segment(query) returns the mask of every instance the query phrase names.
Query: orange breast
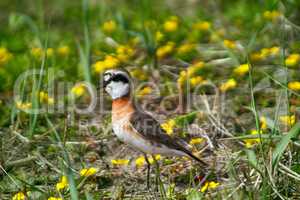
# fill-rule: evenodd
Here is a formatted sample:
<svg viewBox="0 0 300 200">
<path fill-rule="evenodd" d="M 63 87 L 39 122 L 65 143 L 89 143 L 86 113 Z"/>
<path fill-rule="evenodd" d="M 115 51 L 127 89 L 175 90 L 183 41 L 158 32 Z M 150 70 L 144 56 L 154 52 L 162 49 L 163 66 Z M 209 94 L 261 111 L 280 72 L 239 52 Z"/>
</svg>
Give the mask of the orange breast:
<svg viewBox="0 0 300 200">
<path fill-rule="evenodd" d="M 134 111 L 134 108 L 132 103 L 129 97 L 122 97 L 124 98 L 119 98 L 115 100 L 113 100 L 112 105 L 112 118 L 113 122 L 116 121 L 126 118 L 128 118 L 129 119 L 131 115 Z"/>
</svg>

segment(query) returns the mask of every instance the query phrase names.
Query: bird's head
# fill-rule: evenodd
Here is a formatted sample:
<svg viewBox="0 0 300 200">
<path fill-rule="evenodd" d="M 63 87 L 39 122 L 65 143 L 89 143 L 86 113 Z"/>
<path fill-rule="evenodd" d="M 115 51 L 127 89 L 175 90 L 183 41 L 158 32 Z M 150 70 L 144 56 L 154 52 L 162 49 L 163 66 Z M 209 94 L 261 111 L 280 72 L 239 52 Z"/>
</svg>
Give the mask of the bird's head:
<svg viewBox="0 0 300 200">
<path fill-rule="evenodd" d="M 107 70 L 103 75 L 103 85 L 106 92 L 110 95 L 113 100 L 116 99 L 128 96 L 130 95 L 131 85 L 131 78 L 128 72 L 124 70 L 114 69 L 110 70 Z"/>
</svg>

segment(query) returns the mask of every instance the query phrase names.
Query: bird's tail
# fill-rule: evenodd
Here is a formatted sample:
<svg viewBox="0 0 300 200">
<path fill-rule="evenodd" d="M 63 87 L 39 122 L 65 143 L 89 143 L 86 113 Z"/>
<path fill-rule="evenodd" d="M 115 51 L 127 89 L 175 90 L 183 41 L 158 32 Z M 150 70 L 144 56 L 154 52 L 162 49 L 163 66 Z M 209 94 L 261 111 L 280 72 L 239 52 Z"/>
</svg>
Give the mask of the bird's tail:
<svg viewBox="0 0 300 200">
<path fill-rule="evenodd" d="M 188 156 L 192 158 L 203 165 L 207 166 L 206 165 L 208 164 L 206 163 L 202 160 L 196 156 L 191 152 L 187 150 L 185 152 Z"/>
</svg>

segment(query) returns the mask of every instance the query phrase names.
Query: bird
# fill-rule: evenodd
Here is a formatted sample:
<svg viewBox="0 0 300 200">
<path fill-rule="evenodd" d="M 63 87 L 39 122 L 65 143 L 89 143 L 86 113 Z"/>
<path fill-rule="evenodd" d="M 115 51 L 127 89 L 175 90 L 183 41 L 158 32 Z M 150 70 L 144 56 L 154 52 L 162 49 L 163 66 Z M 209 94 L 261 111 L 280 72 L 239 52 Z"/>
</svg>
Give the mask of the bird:
<svg viewBox="0 0 300 200">
<path fill-rule="evenodd" d="M 149 113 L 145 111 L 136 103 L 133 92 L 133 80 L 128 71 L 123 69 L 111 69 L 103 72 L 103 87 L 105 91 L 112 98 L 112 107 L 111 112 L 112 128 L 115 135 L 123 142 L 127 144 L 136 150 L 142 152 L 148 165 L 147 178 L 147 185 L 149 185 L 149 178 L 150 164 L 147 158 L 147 154 L 153 155 L 158 154 L 168 156 L 185 156 L 190 157 L 205 166 L 205 162 L 193 154 L 186 142 L 179 138 L 168 135 L 157 120 Z"/>
</svg>

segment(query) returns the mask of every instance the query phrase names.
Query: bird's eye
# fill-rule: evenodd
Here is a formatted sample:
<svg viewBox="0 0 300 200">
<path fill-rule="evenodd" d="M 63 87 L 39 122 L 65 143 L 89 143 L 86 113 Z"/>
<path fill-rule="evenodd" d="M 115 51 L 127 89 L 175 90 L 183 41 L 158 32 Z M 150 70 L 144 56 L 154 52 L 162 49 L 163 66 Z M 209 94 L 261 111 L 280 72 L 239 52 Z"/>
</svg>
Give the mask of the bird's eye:
<svg viewBox="0 0 300 200">
<path fill-rule="evenodd" d="M 104 78 L 104 81 L 108 81 L 111 77 L 112 75 L 110 73 L 106 73 L 108 74 L 105 74 L 103 78 Z"/>
</svg>

